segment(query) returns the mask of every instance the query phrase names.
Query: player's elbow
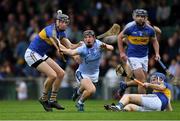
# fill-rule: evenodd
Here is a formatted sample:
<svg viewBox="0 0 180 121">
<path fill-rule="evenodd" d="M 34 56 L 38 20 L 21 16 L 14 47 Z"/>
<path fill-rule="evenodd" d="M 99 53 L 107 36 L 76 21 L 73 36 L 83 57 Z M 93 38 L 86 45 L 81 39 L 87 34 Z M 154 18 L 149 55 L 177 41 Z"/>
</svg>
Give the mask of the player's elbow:
<svg viewBox="0 0 180 121">
<path fill-rule="evenodd" d="M 111 45 L 109 48 L 110 51 L 113 51 L 114 49 L 113 45 L 112 47 Z"/>
</svg>

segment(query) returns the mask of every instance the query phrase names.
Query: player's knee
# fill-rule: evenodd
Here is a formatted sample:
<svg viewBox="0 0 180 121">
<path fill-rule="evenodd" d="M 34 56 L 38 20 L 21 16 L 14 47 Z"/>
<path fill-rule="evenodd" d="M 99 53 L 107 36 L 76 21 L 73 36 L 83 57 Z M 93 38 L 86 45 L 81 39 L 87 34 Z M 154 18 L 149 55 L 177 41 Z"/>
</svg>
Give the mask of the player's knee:
<svg viewBox="0 0 180 121">
<path fill-rule="evenodd" d="M 96 92 L 96 88 L 94 87 L 89 88 L 87 91 L 90 92 L 88 93 L 92 95 L 93 94 Z"/>
<path fill-rule="evenodd" d="M 57 74 L 58 77 L 60 78 L 64 77 L 65 73 L 65 71 L 61 70 L 63 71 L 59 71 Z"/>
<path fill-rule="evenodd" d="M 131 109 L 128 105 L 124 107 L 124 110 L 129 111 L 131 111 Z"/>
<path fill-rule="evenodd" d="M 53 73 L 49 75 L 48 78 L 53 81 L 56 80 L 57 76 L 57 74 L 55 73 Z"/>
<path fill-rule="evenodd" d="M 129 101 L 130 95 L 128 94 L 124 94 L 123 96 L 124 98 L 128 98 Z"/>
<path fill-rule="evenodd" d="M 91 90 L 91 94 L 94 94 L 96 91 L 96 89 L 94 85 L 93 88 Z"/>
<path fill-rule="evenodd" d="M 129 94 L 129 98 L 128 96 L 130 102 L 133 102 L 134 100 L 134 96 L 130 96 Z"/>
<path fill-rule="evenodd" d="M 129 104 L 127 105 L 123 108 L 127 111 L 134 111 L 134 108 L 132 104 Z"/>
</svg>

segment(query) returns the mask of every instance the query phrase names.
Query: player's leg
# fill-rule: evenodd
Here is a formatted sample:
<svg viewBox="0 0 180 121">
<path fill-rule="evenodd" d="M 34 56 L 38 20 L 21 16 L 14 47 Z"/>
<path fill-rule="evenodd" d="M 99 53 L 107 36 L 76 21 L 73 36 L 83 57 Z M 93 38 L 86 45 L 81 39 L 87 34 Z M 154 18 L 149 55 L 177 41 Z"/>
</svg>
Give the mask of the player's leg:
<svg viewBox="0 0 180 121">
<path fill-rule="evenodd" d="M 51 88 L 54 81 L 56 80 L 57 76 L 56 72 L 45 62 L 43 62 L 37 66 L 37 70 L 43 73 L 47 76 L 47 78 L 44 83 L 43 95 L 39 98 L 40 103 L 41 103 L 46 111 L 52 111 L 51 107 L 49 106 L 48 99 L 48 92 Z"/>
<path fill-rule="evenodd" d="M 96 89 L 96 88 L 92 82 L 89 78 L 85 78 L 81 80 L 80 85 L 80 89 L 84 90 L 83 91 L 82 94 L 79 99 L 77 103 L 78 111 L 84 111 L 83 107 L 85 100 L 87 100 L 91 95 L 95 93 Z"/>
<path fill-rule="evenodd" d="M 145 82 L 146 78 L 146 74 L 144 72 L 142 68 L 138 68 L 140 69 L 137 69 L 133 71 L 134 73 L 134 75 L 136 79 L 142 82 Z M 139 85 L 138 86 L 138 93 L 143 94 L 147 93 L 146 92 L 146 90 L 143 86 Z"/>
<path fill-rule="evenodd" d="M 125 111 L 138 111 L 140 108 L 140 106 L 135 104 L 127 104 L 124 108 Z"/>
<path fill-rule="evenodd" d="M 120 84 L 119 95 L 122 97 L 124 94 L 126 90 L 126 93 L 129 93 L 130 91 L 130 87 L 129 90 L 127 89 L 128 87 L 137 86 L 137 83 L 133 81 L 129 78 L 125 77 L 124 80 L 126 81 L 121 81 Z M 128 63 L 125 64 L 124 62 L 124 65 L 121 66 L 124 66 L 126 72 L 129 77 L 131 77 L 133 74 L 133 72 L 130 67 Z"/>
<path fill-rule="evenodd" d="M 124 111 L 124 107 L 129 104 L 131 103 L 139 105 L 141 105 L 142 102 L 141 97 L 143 95 L 139 94 L 127 94 L 123 95 L 123 96 L 120 100 L 117 105 L 113 106 L 110 107 L 111 110 L 116 111 Z"/>
<path fill-rule="evenodd" d="M 72 100 L 75 101 L 77 100 L 84 90 L 84 89 L 81 85 L 80 87 L 80 82 L 83 78 L 82 73 L 80 71 L 76 71 L 75 76 L 76 80 L 78 84 L 78 87 L 75 88 L 72 96 Z"/>
<path fill-rule="evenodd" d="M 138 58 L 131 57 L 128 59 L 128 63 L 131 68 L 133 71 L 133 73 L 136 79 L 142 82 L 145 82 L 146 80 L 147 73 L 146 75 L 146 73 L 148 69 L 148 57 Z M 146 92 L 146 89 L 140 85 L 138 85 L 138 93 L 143 94 L 147 93 Z M 135 85 L 135 82 L 134 83 Z M 132 84 L 133 86 L 133 83 Z"/>
<path fill-rule="evenodd" d="M 124 109 L 126 110 L 135 111 L 160 111 L 161 109 L 162 103 L 158 96 L 154 94 L 130 94 L 122 97 L 125 97 L 123 98 L 122 98 L 118 104 L 123 103 L 121 104 L 125 105 Z M 136 104 L 134 105 L 128 105 L 130 104 Z M 118 106 L 119 105 L 115 106 L 118 107 Z M 137 105 L 139 106 L 134 106 Z"/>
<path fill-rule="evenodd" d="M 49 104 L 50 102 L 51 107 L 53 107 L 57 109 L 63 110 L 65 108 L 63 107 L 59 104 L 58 104 L 57 100 L 57 96 L 59 89 L 60 86 L 63 79 L 65 73 L 63 69 L 55 62 L 50 58 L 49 57 L 46 61 L 51 68 L 56 72 L 57 76 L 57 77 L 52 86 L 51 94 Z"/>
<path fill-rule="evenodd" d="M 86 79 L 82 79 L 81 82 L 81 87 L 80 88 L 84 89 L 84 90 L 80 98 L 80 100 L 85 101 L 85 100 L 96 92 L 96 88 L 90 79 L 84 78 Z"/>
<path fill-rule="evenodd" d="M 25 53 L 25 56 L 24 57 L 28 65 L 35 68 L 39 71 L 45 74 L 47 77 L 46 82 L 45 80 L 43 90 L 43 94 L 39 99 L 40 103 L 41 103 L 46 111 L 52 111 L 51 107 L 49 106 L 48 99 L 48 92 L 50 89 L 53 83 L 57 77 L 57 75 L 55 71 L 44 61 L 42 56 L 35 52 L 29 49 L 27 49 Z"/>
</svg>

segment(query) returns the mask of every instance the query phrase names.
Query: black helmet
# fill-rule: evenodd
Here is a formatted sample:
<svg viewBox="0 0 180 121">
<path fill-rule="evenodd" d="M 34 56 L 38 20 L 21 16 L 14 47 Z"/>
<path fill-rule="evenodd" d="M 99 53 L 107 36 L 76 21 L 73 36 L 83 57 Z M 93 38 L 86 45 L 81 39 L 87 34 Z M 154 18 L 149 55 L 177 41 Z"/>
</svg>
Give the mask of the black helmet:
<svg viewBox="0 0 180 121">
<path fill-rule="evenodd" d="M 133 12 L 133 18 L 137 16 L 141 16 L 148 17 L 148 14 L 146 10 L 142 9 L 135 9 Z"/>
<path fill-rule="evenodd" d="M 65 14 L 62 14 L 62 10 L 58 10 L 57 12 L 56 19 L 57 20 L 63 21 L 67 23 L 69 23 L 69 16 Z"/>
<path fill-rule="evenodd" d="M 83 32 L 83 35 L 84 37 L 88 35 L 95 36 L 95 32 L 92 30 L 87 30 Z"/>
</svg>

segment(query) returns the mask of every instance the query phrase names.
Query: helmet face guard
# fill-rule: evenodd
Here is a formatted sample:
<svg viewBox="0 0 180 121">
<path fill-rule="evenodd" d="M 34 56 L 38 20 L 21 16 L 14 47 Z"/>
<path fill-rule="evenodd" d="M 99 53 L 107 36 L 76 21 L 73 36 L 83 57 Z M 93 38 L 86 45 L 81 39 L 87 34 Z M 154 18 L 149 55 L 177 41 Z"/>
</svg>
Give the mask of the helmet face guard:
<svg viewBox="0 0 180 121">
<path fill-rule="evenodd" d="M 69 24 L 70 20 L 69 21 L 69 16 L 65 14 L 59 14 L 56 16 L 56 20 L 58 20 L 66 23 Z"/>
<path fill-rule="evenodd" d="M 167 81 L 167 79 L 165 75 L 162 73 L 157 72 L 153 73 L 150 77 L 150 82 L 151 82 L 155 79 L 159 80 L 160 79 L 165 82 Z"/>
<path fill-rule="evenodd" d="M 148 17 L 148 14 L 146 10 L 142 9 L 137 9 L 133 11 L 133 16 L 132 14 L 133 18 L 134 20 L 136 16 L 139 16 Z"/>
<path fill-rule="evenodd" d="M 95 32 L 92 30 L 87 30 L 83 32 L 83 37 L 89 36 L 88 35 L 96 37 L 95 36 Z"/>
</svg>

